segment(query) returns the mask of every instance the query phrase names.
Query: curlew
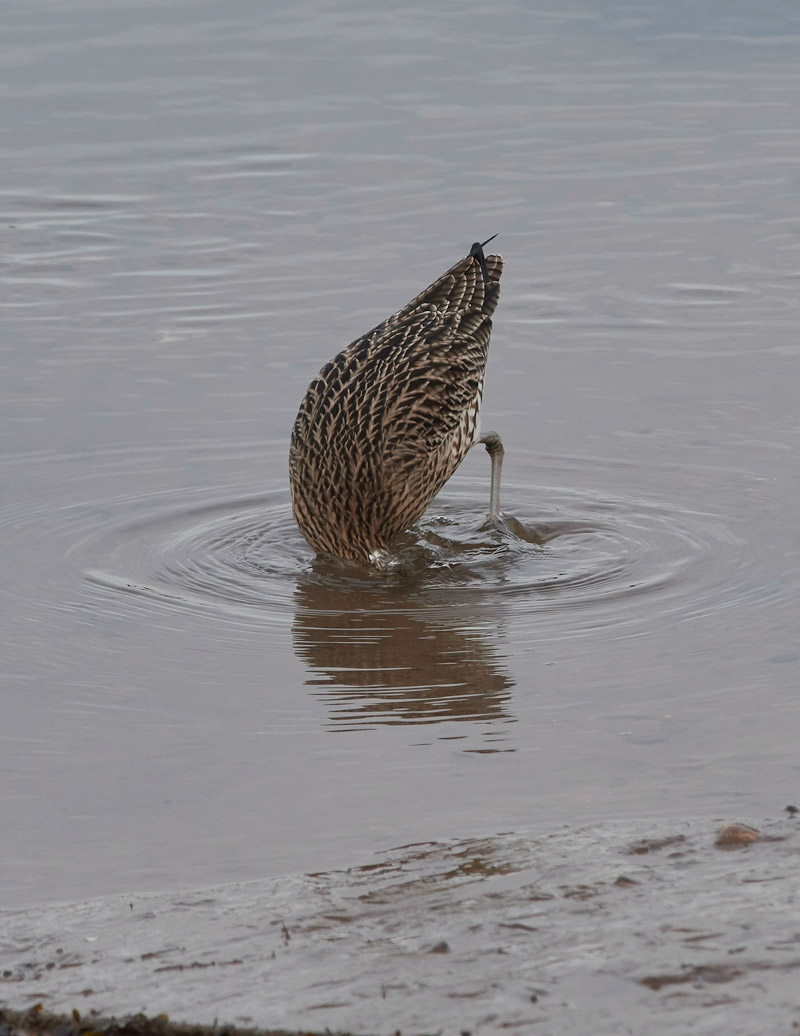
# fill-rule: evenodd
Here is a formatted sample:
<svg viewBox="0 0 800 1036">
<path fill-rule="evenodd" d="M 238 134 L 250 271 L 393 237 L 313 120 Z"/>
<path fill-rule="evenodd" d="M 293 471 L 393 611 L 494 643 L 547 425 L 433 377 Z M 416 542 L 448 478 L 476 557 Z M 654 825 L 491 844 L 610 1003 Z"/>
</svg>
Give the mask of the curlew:
<svg viewBox="0 0 800 1036">
<path fill-rule="evenodd" d="M 473 445 L 482 442 L 491 458 L 490 517 L 499 518 L 503 445 L 496 432 L 480 434 L 479 417 L 493 314 L 497 304 L 503 261 L 500 255 L 483 255 L 488 241 L 473 244 L 470 252 L 399 311 L 349 345 L 324 366 L 305 394 L 290 438 L 289 467 L 293 512 L 302 534 L 315 551 L 384 567 L 394 540 L 422 515 Z"/>
</svg>

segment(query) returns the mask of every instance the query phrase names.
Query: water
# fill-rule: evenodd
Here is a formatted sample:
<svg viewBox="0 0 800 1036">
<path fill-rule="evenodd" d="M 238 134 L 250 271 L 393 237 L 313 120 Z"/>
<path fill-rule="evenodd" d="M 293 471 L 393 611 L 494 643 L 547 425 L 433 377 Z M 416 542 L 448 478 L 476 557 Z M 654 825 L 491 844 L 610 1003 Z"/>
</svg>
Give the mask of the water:
<svg viewBox="0 0 800 1036">
<path fill-rule="evenodd" d="M 12 906 L 126 891 L 169 890 L 337 867 L 405 842 L 537 831 L 591 819 L 772 814 L 798 796 L 798 529 L 800 245 L 797 172 L 800 17 L 794 5 L 572 3 L 566 6 L 466 3 L 379 9 L 355 0 L 299 3 L 280 12 L 261 4 L 42 2 L 10 4 L 4 15 L 0 190 L 2 403 L 0 802 L 3 904 Z M 291 519 L 286 467 L 289 434 L 303 391 L 322 363 L 494 232 L 506 265 L 486 384 L 483 423 L 505 439 L 504 529 L 486 529 L 489 459 L 475 450 L 401 548 L 399 570 L 383 576 L 313 559 Z"/>
</svg>

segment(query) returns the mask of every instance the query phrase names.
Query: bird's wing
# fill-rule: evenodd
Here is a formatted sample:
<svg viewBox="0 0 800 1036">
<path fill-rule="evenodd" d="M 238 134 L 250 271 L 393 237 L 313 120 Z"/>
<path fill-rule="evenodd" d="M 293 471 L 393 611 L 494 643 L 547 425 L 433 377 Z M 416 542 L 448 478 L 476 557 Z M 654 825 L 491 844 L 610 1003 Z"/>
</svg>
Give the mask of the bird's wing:
<svg viewBox="0 0 800 1036">
<path fill-rule="evenodd" d="M 363 337 L 381 337 L 389 330 L 424 306 L 435 306 L 440 312 L 455 312 L 476 308 L 491 316 L 496 307 L 499 296 L 499 281 L 503 267 L 502 257 L 498 255 L 486 256 L 488 280 L 484 283 L 480 263 L 470 255 L 462 259 L 397 312 L 379 324 Z"/>
<path fill-rule="evenodd" d="M 491 317 L 499 297 L 499 280 L 503 264 L 499 254 L 486 257 L 488 280 L 485 284 L 478 261 L 466 256 L 399 311 L 356 340 L 325 365 L 309 389 L 297 421 L 307 430 L 313 427 L 320 443 L 336 437 L 336 429 L 347 429 L 365 464 L 378 452 L 384 460 L 403 444 L 403 453 L 433 450 L 458 425 L 465 409 L 473 403 L 481 386 L 491 328 Z"/>
<path fill-rule="evenodd" d="M 374 383 L 387 386 L 381 409 L 386 451 L 391 452 L 402 443 L 423 450 L 434 450 L 462 421 L 465 410 L 474 404 L 481 388 L 492 325 L 491 318 L 499 297 L 499 277 L 502 271 L 502 258 L 494 255 L 487 257 L 488 282 L 484 283 L 479 263 L 468 256 L 372 333 L 377 349 L 371 359 L 373 365 L 386 355 L 390 362 Z"/>
</svg>

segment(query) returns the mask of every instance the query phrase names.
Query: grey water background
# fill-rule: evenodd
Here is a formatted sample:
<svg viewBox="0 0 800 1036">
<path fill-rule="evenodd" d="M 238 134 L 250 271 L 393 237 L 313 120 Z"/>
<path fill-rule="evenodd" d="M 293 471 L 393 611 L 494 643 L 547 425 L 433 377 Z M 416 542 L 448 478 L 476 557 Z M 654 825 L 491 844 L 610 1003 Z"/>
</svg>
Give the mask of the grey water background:
<svg viewBox="0 0 800 1036">
<path fill-rule="evenodd" d="M 427 839 L 545 830 L 594 819 L 772 815 L 799 795 L 798 505 L 800 216 L 800 12 L 794 3 L 446 3 L 377 6 L 363 2 L 11 2 L 4 5 L 0 63 L 0 493 L 0 807 L 2 904 L 10 906 L 134 890 L 174 889 L 342 866 L 375 850 Z M 485 533 L 489 459 L 475 450 L 408 540 L 406 573 L 388 579 L 315 563 L 291 520 L 286 470 L 288 436 L 302 393 L 322 363 L 494 232 L 506 266 L 487 375 L 483 422 L 504 436 L 506 534 Z"/>
</svg>

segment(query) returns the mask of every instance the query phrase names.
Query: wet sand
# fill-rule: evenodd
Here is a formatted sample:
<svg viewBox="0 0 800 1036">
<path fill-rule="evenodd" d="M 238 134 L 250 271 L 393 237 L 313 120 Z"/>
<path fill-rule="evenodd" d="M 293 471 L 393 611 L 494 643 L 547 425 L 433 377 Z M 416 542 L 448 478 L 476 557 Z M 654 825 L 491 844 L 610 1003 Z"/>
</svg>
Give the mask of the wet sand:
<svg viewBox="0 0 800 1036">
<path fill-rule="evenodd" d="M 242 883 L 186 894 L 107 897 L 83 902 L 2 913 L 2 1004 L 20 1013 L 39 1003 L 53 1019 L 10 1017 L 11 1031 L 102 1031 L 110 1018 L 143 1014 L 130 1033 L 154 1032 L 147 1020 L 166 1014 L 172 1023 L 228 1027 L 390 1034 L 528 1031 L 576 1036 L 619 1032 L 741 1034 L 784 1032 L 800 1020 L 800 927 L 796 898 L 800 824 L 787 813 L 772 819 L 745 818 L 758 837 L 717 839 L 723 820 L 647 823 L 611 822 L 528 839 L 511 834 L 400 847 L 346 870 Z M 82 1018 L 78 1029 L 68 1022 L 75 1009 Z"/>
</svg>

